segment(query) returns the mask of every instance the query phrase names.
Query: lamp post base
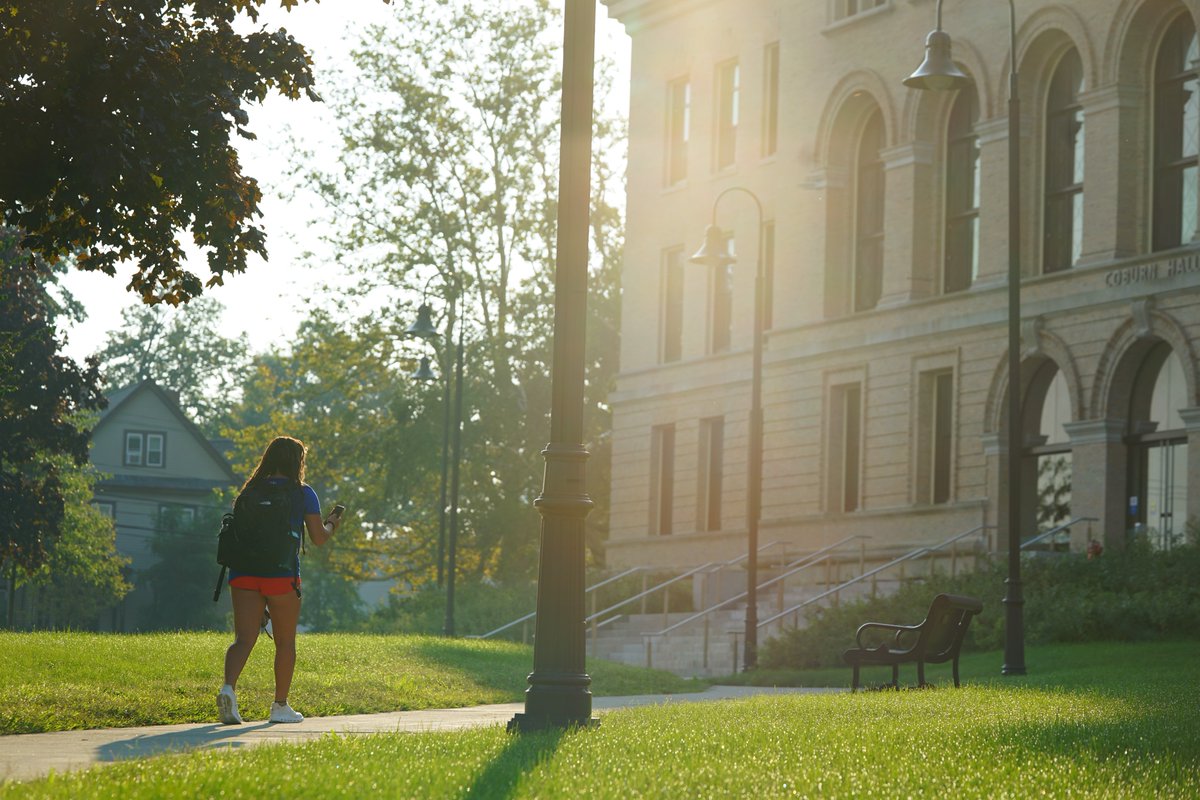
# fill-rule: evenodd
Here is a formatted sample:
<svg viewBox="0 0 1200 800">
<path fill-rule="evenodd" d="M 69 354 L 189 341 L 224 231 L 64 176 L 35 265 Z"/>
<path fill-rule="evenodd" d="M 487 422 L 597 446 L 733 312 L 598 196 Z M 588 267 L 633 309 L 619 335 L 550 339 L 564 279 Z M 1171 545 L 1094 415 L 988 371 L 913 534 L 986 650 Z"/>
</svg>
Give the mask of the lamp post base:
<svg viewBox="0 0 1200 800">
<path fill-rule="evenodd" d="M 517 713 L 507 724 L 506 729 L 509 734 L 526 734 L 552 730 L 562 730 L 570 728 L 595 728 L 600 726 L 600 720 L 596 717 L 591 717 L 581 720 L 573 718 L 541 716 L 533 716 L 527 713 Z"/>
<path fill-rule="evenodd" d="M 516 714 L 508 723 L 507 730 L 511 733 L 526 733 L 555 728 L 582 727 L 594 727 L 599 725 L 599 720 L 592 715 L 592 697 L 589 687 L 592 679 L 586 674 L 557 673 L 553 674 L 535 672 L 528 677 L 530 686 L 526 691 L 525 712 Z"/>
</svg>

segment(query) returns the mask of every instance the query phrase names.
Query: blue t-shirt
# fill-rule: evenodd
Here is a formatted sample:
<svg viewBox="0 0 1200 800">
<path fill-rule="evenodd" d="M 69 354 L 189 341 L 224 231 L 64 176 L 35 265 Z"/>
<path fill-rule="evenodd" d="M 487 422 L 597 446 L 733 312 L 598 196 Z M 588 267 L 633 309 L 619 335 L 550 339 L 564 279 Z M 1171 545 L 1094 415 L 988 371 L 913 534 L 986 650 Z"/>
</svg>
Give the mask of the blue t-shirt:
<svg viewBox="0 0 1200 800">
<path fill-rule="evenodd" d="M 305 527 L 304 516 L 311 514 L 320 515 L 320 503 L 315 491 L 307 484 L 301 484 L 297 499 L 293 504 L 290 522 L 292 531 L 295 538 L 295 547 L 298 553 Z M 287 570 L 265 575 L 256 575 L 252 577 L 290 577 L 294 575 L 298 577 L 299 571 L 298 565 L 295 571 Z M 273 486 L 283 486 L 289 483 L 289 479 L 275 477 L 264 479 L 267 484 Z M 230 580 L 245 574 L 231 569 L 228 574 Z"/>
</svg>

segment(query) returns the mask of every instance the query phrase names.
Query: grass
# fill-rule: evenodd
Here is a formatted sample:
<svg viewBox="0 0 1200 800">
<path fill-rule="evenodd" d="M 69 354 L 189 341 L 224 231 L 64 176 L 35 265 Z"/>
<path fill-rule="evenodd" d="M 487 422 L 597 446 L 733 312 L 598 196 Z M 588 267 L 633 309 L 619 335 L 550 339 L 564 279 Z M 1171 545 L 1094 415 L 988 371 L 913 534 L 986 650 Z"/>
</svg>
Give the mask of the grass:
<svg viewBox="0 0 1200 800">
<path fill-rule="evenodd" d="M 224 651 L 231 638 L 227 634 L 191 633 L 120 635 L 65 632 L 61 633 L 0 633 L 0 733 L 11 734 L 74 729 L 214 721 L 214 695 L 220 685 Z M 321 635 L 302 635 L 290 702 L 303 713 L 314 716 L 468 706 L 521 700 L 532 665 L 531 649 L 517 644 L 418 636 Z M 589 664 L 595 695 L 700 691 L 705 685 L 666 674 L 597 660 Z M 256 647 L 238 685 L 239 705 L 252 719 L 265 717 L 273 693 L 272 646 L 264 637 Z"/>
<path fill-rule="evenodd" d="M 762 697 L 736 702 L 667 705 L 608 713 L 598 729 L 512 737 L 498 727 L 461 732 L 336 737 L 296 746 L 266 746 L 245 751 L 208 751 L 121 764 L 6 788 L 12 797 L 256 797 L 276 795 L 283 784 L 289 797 L 557 797 L 612 798 L 660 797 L 833 798 L 953 797 L 1190 798 L 1200 796 L 1200 644 L 1110 644 L 1030 649 L 1027 678 L 995 678 L 998 653 L 989 654 L 991 679 L 952 690 Z"/>
</svg>

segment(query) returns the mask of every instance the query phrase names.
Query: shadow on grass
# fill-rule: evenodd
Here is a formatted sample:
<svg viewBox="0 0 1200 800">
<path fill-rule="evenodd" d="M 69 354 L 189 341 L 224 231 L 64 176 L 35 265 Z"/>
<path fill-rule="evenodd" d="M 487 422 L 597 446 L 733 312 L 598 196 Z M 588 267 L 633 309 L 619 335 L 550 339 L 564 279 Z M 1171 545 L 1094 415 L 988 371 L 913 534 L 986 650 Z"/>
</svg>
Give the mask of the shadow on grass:
<svg viewBox="0 0 1200 800">
<path fill-rule="evenodd" d="M 231 747 L 240 747 L 245 743 L 234 738 L 265 727 L 269 727 L 270 723 L 264 722 L 253 725 L 224 725 L 216 724 L 179 731 L 173 731 L 146 736 L 136 736 L 126 739 L 107 743 L 97 748 L 96 752 L 98 760 L 104 762 L 113 762 L 156 755 L 169 752 L 176 752 L 219 745 Z"/>
<path fill-rule="evenodd" d="M 505 747 L 476 778 L 470 787 L 463 792 L 462 798 L 485 798 L 489 800 L 506 800 L 514 796 L 521 778 L 554 753 L 564 735 L 564 730 L 551 730 L 544 732 L 509 736 Z"/>
</svg>

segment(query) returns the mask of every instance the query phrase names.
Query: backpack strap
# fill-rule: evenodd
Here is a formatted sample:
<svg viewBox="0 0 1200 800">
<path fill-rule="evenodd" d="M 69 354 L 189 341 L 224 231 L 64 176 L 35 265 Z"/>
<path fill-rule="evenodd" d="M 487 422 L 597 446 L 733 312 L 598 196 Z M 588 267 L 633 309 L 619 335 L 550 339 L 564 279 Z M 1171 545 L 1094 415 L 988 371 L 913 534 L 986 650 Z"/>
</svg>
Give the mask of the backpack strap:
<svg viewBox="0 0 1200 800">
<path fill-rule="evenodd" d="M 224 584 L 227 571 L 227 566 L 222 565 L 213 595 L 213 602 L 218 602 L 221 591 Z"/>
</svg>

